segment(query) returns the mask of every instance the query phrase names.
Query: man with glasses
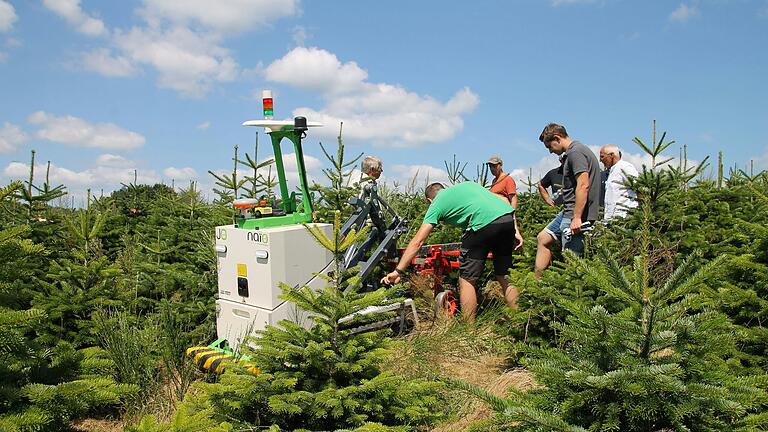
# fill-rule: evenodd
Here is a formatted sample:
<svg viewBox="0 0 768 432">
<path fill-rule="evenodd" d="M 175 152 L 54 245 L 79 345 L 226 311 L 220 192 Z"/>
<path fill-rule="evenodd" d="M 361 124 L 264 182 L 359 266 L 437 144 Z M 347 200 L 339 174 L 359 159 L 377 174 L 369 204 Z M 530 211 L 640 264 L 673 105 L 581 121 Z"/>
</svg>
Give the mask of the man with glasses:
<svg viewBox="0 0 768 432">
<path fill-rule="evenodd" d="M 626 216 L 628 209 L 637 207 L 637 193 L 623 185 L 628 176 L 637 177 L 639 174 L 638 170 L 630 163 L 622 159 L 622 153 L 615 144 L 609 144 L 602 147 L 600 151 L 600 159 L 608 173 L 605 185 L 605 203 L 604 220 L 607 222 L 617 218 L 622 218 Z"/>
</svg>

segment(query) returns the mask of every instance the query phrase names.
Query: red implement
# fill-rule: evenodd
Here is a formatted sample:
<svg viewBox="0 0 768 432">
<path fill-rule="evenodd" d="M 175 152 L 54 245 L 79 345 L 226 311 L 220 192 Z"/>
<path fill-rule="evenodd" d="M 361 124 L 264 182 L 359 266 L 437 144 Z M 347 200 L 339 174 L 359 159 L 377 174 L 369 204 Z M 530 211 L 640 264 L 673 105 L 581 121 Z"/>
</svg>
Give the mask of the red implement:
<svg viewBox="0 0 768 432">
<path fill-rule="evenodd" d="M 460 243 L 450 243 L 448 244 L 426 245 L 421 248 L 412 262 L 415 272 L 420 275 L 433 275 L 434 278 L 433 289 L 435 296 L 442 291 L 442 276 L 450 271 L 459 269 Z"/>
<path fill-rule="evenodd" d="M 438 315 L 440 311 L 450 316 L 454 315 L 457 308 L 457 301 L 452 291 L 443 291 L 442 280 L 442 276 L 454 270 L 458 270 L 460 265 L 459 260 L 461 252 L 461 243 L 445 243 L 447 244 L 426 245 L 421 247 L 416 256 L 411 263 L 417 275 L 433 275 L 433 290 L 435 297 L 435 314 Z M 399 255 L 401 256 L 405 249 L 398 249 Z M 492 258 L 490 253 L 487 258 Z"/>
</svg>

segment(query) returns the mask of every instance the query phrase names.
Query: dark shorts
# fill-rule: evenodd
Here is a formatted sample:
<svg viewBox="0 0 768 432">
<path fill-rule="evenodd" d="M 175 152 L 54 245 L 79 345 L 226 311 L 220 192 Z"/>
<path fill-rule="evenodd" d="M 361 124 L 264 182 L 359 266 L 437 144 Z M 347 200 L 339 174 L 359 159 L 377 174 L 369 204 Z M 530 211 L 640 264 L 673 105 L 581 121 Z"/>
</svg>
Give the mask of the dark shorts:
<svg viewBox="0 0 768 432">
<path fill-rule="evenodd" d="M 494 275 L 499 276 L 506 275 L 512 264 L 512 254 L 515 242 L 515 229 L 514 220 L 511 213 L 498 218 L 478 231 L 467 231 L 462 235 L 460 262 L 460 276 L 469 282 L 474 282 L 481 278 L 485 268 L 485 262 L 489 252 L 493 252 Z"/>
</svg>

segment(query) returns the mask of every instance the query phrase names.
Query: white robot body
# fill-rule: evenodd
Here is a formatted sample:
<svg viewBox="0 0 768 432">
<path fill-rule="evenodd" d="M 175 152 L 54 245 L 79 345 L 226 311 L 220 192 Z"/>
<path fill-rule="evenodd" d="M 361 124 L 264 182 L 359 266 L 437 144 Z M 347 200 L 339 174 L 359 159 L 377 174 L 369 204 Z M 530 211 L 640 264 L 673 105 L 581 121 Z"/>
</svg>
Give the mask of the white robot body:
<svg viewBox="0 0 768 432">
<path fill-rule="evenodd" d="M 284 283 L 292 288 L 307 285 L 314 289 L 323 287 L 327 282 L 316 274 L 326 274 L 332 266 L 333 255 L 319 244 L 303 225 L 293 225 L 253 230 L 241 229 L 232 225 L 216 227 L 216 244 L 218 279 L 218 293 L 216 304 L 218 338 L 227 340 L 233 350 L 248 336 L 268 325 L 275 325 L 284 318 L 305 326 L 311 325 L 306 313 L 293 304 L 279 298 L 282 291 L 279 284 Z M 332 224 L 315 224 L 328 236 L 332 236 Z"/>
</svg>

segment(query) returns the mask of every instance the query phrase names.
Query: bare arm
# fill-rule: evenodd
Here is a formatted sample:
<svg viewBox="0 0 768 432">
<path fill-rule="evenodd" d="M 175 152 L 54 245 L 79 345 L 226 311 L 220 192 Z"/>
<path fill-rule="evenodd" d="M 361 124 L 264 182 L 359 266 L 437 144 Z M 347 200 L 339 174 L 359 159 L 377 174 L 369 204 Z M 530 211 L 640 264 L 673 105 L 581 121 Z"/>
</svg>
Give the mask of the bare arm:
<svg viewBox="0 0 768 432">
<path fill-rule="evenodd" d="M 421 225 L 418 231 L 410 241 L 404 251 L 402 256 L 395 268 L 403 273 L 409 266 L 418 253 L 419 249 L 423 246 L 434 227 L 432 224 L 425 223 Z M 400 281 L 400 276 L 396 270 L 383 277 L 381 282 L 387 284 L 396 283 Z"/>
<path fill-rule="evenodd" d="M 555 208 L 557 208 L 557 206 L 551 198 L 548 192 L 545 187 L 543 187 L 540 182 L 538 185 L 538 191 L 540 195 L 545 201 L 549 205 Z"/>
<path fill-rule="evenodd" d="M 516 193 L 509 195 L 511 204 L 515 211 L 513 214 L 514 223 L 515 227 L 515 235 L 517 242 L 515 246 L 515 250 L 521 249 L 524 241 L 518 226 L 517 216 L 518 202 L 518 198 Z"/>
<path fill-rule="evenodd" d="M 576 176 L 575 202 L 571 227 L 574 233 L 578 232 L 583 222 L 583 214 L 588 197 L 589 189 L 589 175 L 587 171 L 580 173 Z"/>
<path fill-rule="evenodd" d="M 515 236 L 517 242 L 514 249 L 517 250 L 521 249 L 523 244 L 524 240 L 522 236 L 518 227 L 517 218 L 517 194 L 510 194 L 506 197 L 496 194 L 494 194 L 508 204 L 510 204 L 516 211 L 512 213 L 515 227 Z"/>
<path fill-rule="evenodd" d="M 402 271 L 406 270 L 410 265 L 413 259 L 418 254 L 418 250 L 422 247 L 433 229 L 433 225 L 426 223 L 421 225 L 418 231 L 410 241 L 407 246 L 396 268 Z"/>
</svg>

